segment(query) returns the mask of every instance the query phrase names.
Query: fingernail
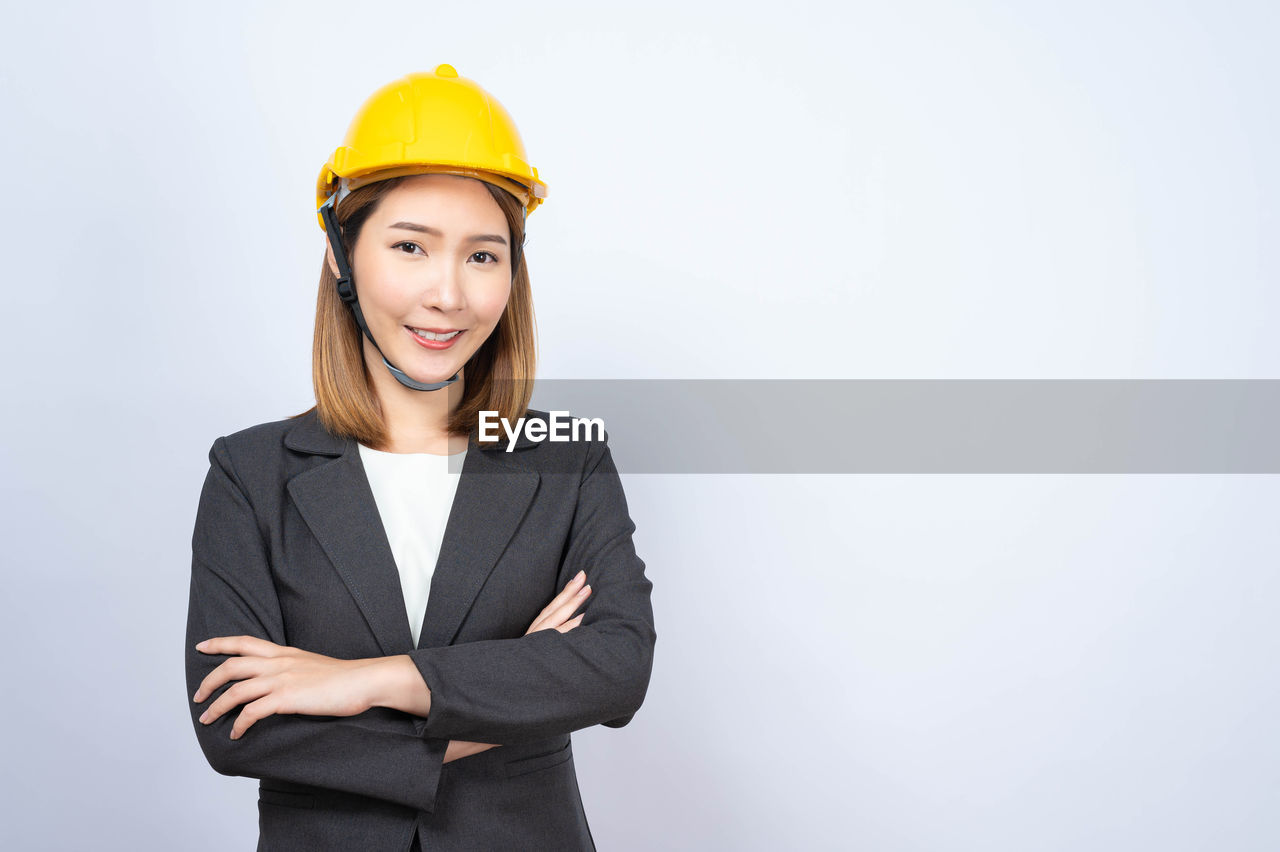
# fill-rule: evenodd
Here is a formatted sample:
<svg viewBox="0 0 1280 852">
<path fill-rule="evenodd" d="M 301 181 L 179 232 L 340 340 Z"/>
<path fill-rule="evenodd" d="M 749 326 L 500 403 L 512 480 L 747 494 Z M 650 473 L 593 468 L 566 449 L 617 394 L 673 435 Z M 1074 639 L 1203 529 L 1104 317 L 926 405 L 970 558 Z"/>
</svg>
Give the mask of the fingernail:
<svg viewBox="0 0 1280 852">
<path fill-rule="evenodd" d="M 581 569 L 575 577 L 575 579 L 585 578 L 585 571 Z"/>
<path fill-rule="evenodd" d="M 590 585 L 584 585 L 577 594 L 579 596 L 584 596 L 588 593 L 590 589 Z"/>
<path fill-rule="evenodd" d="M 204 640 L 196 645 L 195 647 L 197 650 L 201 650 L 208 644 L 208 640 Z"/>
<path fill-rule="evenodd" d="M 199 718 L 199 720 L 203 723 L 207 723 L 208 712 L 206 710 L 206 712 L 202 714 Z"/>
</svg>

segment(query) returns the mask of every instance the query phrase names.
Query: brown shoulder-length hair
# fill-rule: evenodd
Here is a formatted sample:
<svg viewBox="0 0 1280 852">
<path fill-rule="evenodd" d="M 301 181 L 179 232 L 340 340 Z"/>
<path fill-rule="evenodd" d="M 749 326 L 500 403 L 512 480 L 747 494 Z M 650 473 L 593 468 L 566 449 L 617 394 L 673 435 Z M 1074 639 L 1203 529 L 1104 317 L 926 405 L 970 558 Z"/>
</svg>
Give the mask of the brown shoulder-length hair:
<svg viewBox="0 0 1280 852">
<path fill-rule="evenodd" d="M 312 375 L 317 405 L 293 417 L 301 417 L 315 410 L 328 432 L 376 448 L 385 445 L 390 435 L 367 371 L 361 332 L 350 309 L 336 294 L 336 279 L 325 256 L 322 260 L 314 333 Z M 535 323 L 530 281 L 523 249 L 514 272 L 508 303 L 493 332 L 465 364 L 464 392 L 448 422 L 449 434 L 472 436 L 472 442 L 485 449 L 500 445 L 500 440 L 478 442 L 478 420 L 480 410 L 495 411 L 512 423 L 526 415 L 532 394 L 537 358 Z M 350 259 L 364 225 L 384 197 L 410 175 L 370 183 L 350 192 L 336 208 L 344 249 Z M 522 204 L 513 195 L 498 186 L 482 182 L 502 209 L 508 223 L 512 249 L 524 246 Z M 449 386 L 432 393 L 457 393 Z"/>
</svg>

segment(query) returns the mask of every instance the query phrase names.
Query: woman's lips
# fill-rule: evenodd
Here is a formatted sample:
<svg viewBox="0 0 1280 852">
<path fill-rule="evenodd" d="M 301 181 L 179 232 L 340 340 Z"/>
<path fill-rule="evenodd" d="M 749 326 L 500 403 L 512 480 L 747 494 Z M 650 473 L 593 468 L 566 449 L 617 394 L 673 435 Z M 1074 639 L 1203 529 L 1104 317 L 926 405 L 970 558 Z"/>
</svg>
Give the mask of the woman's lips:
<svg viewBox="0 0 1280 852">
<path fill-rule="evenodd" d="M 466 330 L 460 331 L 451 338 L 447 340 L 431 340 L 423 338 L 416 333 L 409 327 L 405 327 L 406 331 L 416 343 L 424 348 L 432 350 L 441 350 L 451 348 Z"/>
</svg>

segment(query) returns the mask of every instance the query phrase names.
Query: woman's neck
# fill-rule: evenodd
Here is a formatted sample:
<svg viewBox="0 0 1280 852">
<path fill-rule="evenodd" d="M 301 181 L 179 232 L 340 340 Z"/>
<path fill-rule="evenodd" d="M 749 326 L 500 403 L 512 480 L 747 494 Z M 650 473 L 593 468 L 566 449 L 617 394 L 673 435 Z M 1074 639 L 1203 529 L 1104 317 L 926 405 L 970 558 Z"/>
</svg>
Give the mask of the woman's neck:
<svg viewBox="0 0 1280 852">
<path fill-rule="evenodd" d="M 468 443 L 468 435 L 452 435 L 447 432 L 447 422 L 464 395 L 465 376 L 460 374 L 458 380 L 452 384 L 434 391 L 417 391 L 401 385 L 379 361 L 371 378 L 387 428 L 387 441 L 385 445 L 373 448 L 386 452 L 401 453 L 429 453 L 439 455 L 450 455 L 466 450 Z"/>
</svg>

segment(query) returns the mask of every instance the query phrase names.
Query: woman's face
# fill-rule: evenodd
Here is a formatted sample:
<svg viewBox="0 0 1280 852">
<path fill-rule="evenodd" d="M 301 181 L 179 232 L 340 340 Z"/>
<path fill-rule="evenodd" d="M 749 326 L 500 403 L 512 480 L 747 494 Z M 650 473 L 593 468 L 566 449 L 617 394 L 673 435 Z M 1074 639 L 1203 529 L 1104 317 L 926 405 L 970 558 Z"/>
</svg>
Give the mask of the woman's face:
<svg viewBox="0 0 1280 852">
<path fill-rule="evenodd" d="M 360 305 L 368 327 L 388 360 L 415 380 L 425 382 L 444 381 L 460 370 L 496 327 L 510 296 L 512 274 L 509 230 L 506 217 L 483 183 L 475 179 L 450 175 L 420 175 L 407 178 L 381 199 L 376 210 L 366 221 L 356 243 L 351 261 Z M 381 358 L 362 334 L 368 363 L 377 363 Z M 419 332 L 435 332 L 439 340 L 426 339 Z M 330 248 L 329 261 L 337 273 Z"/>
</svg>

